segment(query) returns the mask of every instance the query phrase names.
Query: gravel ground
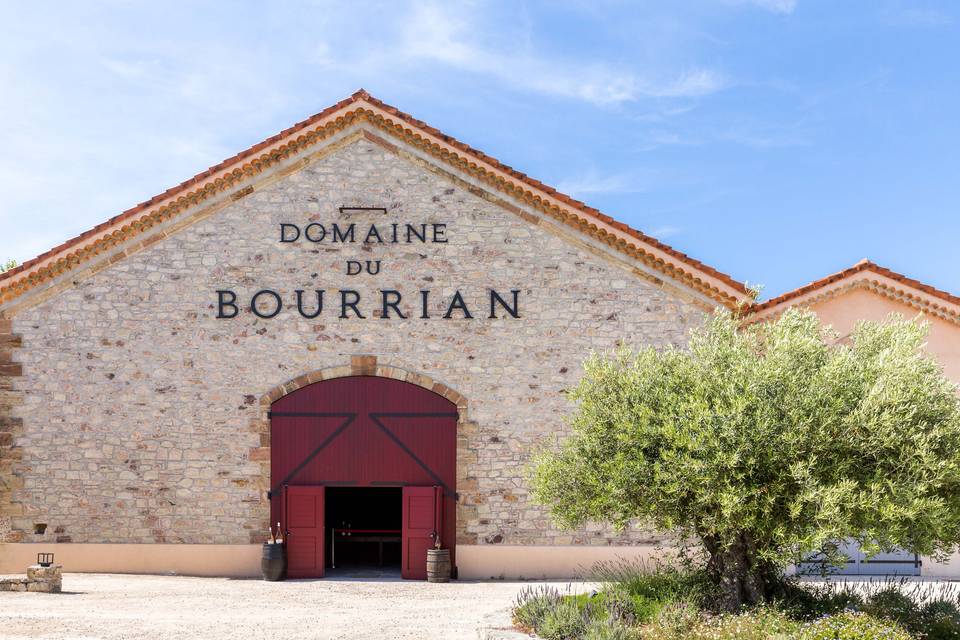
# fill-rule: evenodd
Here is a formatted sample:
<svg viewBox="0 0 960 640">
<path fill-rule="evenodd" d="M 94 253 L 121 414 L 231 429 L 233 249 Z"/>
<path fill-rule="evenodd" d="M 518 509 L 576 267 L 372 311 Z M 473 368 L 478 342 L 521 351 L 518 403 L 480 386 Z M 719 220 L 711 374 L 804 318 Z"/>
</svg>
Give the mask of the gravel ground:
<svg viewBox="0 0 960 640">
<path fill-rule="evenodd" d="M 259 580 L 128 575 L 66 574 L 63 581 L 64 594 L 20 593 L 0 592 L 0 639 L 42 638 L 74 640 L 188 638 L 192 640 L 329 638 L 372 639 L 431 639 L 476 638 L 483 628 L 509 626 L 509 605 L 527 582 L 455 582 L 440 584 L 384 579 L 374 581 L 342 579 L 308 580 L 270 583 Z M 576 591 L 587 587 L 583 584 L 572 586 Z"/>
</svg>

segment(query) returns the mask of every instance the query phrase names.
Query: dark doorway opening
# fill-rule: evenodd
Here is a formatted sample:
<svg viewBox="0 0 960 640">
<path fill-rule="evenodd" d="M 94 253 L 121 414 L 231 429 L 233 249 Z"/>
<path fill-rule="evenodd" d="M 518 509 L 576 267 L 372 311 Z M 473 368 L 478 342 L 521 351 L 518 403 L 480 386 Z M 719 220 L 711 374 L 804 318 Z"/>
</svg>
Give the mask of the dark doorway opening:
<svg viewBox="0 0 960 640">
<path fill-rule="evenodd" d="M 331 487 L 326 488 L 325 521 L 328 536 L 326 562 L 331 571 L 346 575 L 357 573 L 365 575 L 369 573 L 399 574 L 401 563 L 402 487 Z"/>
</svg>

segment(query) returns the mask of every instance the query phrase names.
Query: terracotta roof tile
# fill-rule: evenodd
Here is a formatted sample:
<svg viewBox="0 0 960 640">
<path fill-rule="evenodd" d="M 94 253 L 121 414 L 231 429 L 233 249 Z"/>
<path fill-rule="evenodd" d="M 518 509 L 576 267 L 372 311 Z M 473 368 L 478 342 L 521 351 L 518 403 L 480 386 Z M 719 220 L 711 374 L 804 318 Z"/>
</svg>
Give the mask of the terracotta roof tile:
<svg viewBox="0 0 960 640">
<path fill-rule="evenodd" d="M 869 271 L 887 277 L 904 285 L 955 305 L 960 305 L 960 297 L 936 288 L 874 263 L 867 259 L 863 259 L 851 267 L 825 277 L 766 301 L 752 305 L 749 313 L 757 313 L 773 308 L 864 271 Z"/>
</svg>

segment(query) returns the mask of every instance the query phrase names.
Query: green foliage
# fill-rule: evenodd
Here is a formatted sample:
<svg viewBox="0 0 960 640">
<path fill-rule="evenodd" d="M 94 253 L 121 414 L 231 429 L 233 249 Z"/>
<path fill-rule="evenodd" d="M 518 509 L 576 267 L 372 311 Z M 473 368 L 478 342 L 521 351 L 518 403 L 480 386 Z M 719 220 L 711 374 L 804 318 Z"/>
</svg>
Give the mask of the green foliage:
<svg viewBox="0 0 960 640">
<path fill-rule="evenodd" d="M 703 616 L 699 608 L 688 601 L 681 600 L 669 604 L 660 609 L 649 626 L 645 629 L 642 637 L 646 640 L 667 640 L 675 638 L 686 638 L 692 630 L 701 624 Z"/>
<path fill-rule="evenodd" d="M 800 583 L 795 580 L 786 580 L 781 583 L 781 588 L 776 597 L 776 604 L 796 620 L 808 621 L 849 610 L 860 610 L 864 602 L 864 595 L 851 583 L 840 583 L 810 584 Z"/>
<path fill-rule="evenodd" d="M 715 589 L 705 572 L 678 566 L 658 563 L 650 565 L 642 561 L 618 560 L 596 563 L 591 570 L 591 579 L 606 586 L 626 593 L 633 599 L 638 609 L 639 620 L 646 620 L 664 603 L 685 600 L 704 606 L 715 598 Z"/>
<path fill-rule="evenodd" d="M 575 640 L 583 637 L 591 623 L 593 612 L 588 602 L 584 607 L 583 601 L 573 598 L 565 597 L 560 599 L 546 614 L 536 629 L 537 633 L 546 640 Z"/>
<path fill-rule="evenodd" d="M 960 399 L 936 362 L 922 353 L 927 328 L 917 321 L 892 320 L 886 323 L 860 323 L 848 343 L 837 344 L 812 313 L 792 309 L 775 321 L 741 327 L 736 318 L 720 312 L 703 329 L 692 332 L 689 348 L 621 350 L 609 356 L 594 355 L 585 362 L 583 381 L 569 394 L 578 407 L 572 419 L 573 435 L 558 448 L 539 454 L 531 477 L 535 498 L 549 506 L 557 522 L 572 527 L 588 521 L 605 521 L 622 528 L 635 520 L 707 548 L 715 579 L 727 588 L 734 584 L 749 598 L 753 584 L 771 585 L 785 566 L 807 553 L 826 549 L 829 563 L 839 560 L 830 550 L 830 541 L 853 537 L 869 552 L 901 547 L 933 557 L 950 552 L 960 538 Z"/>
<path fill-rule="evenodd" d="M 591 621 L 583 636 L 584 640 L 630 640 L 640 637 L 635 629 L 631 629 L 628 625 L 612 616 L 606 619 L 596 618 Z"/>
<path fill-rule="evenodd" d="M 650 625 L 643 628 L 639 637 L 645 640 L 726 640 L 741 639 L 748 640 L 789 639 L 799 628 L 799 624 L 777 609 L 766 607 L 761 607 L 748 612 L 737 614 L 705 615 L 689 605 L 676 604 L 663 609 Z"/>
<path fill-rule="evenodd" d="M 8 260 L 0 264 L 0 273 L 1 273 L 14 268 L 18 265 L 17 261 L 13 259 L 8 259 Z"/>
<path fill-rule="evenodd" d="M 890 621 L 876 618 L 864 613 L 845 612 L 835 616 L 827 617 L 808 624 L 796 635 L 797 640 L 911 640 L 911 635 L 897 624 Z"/>
<path fill-rule="evenodd" d="M 921 628 L 926 640 L 955 640 L 960 639 L 960 610 L 954 602 L 947 600 L 935 600 L 926 604 L 920 612 Z"/>
<path fill-rule="evenodd" d="M 606 613 L 609 619 L 625 625 L 631 625 L 649 620 L 659 610 L 661 603 L 649 598 L 629 593 L 625 588 L 618 586 L 613 586 L 599 593 L 595 598 L 597 606 L 601 607 Z"/>
<path fill-rule="evenodd" d="M 760 640 L 881 639 L 960 640 L 960 585 L 953 583 L 934 584 L 900 578 L 813 583 L 794 580 L 782 581 L 775 602 L 720 615 L 711 609 L 710 587 L 701 571 L 631 562 L 597 564 L 590 577 L 603 583 L 598 592 L 573 594 L 550 587 L 524 588 L 513 611 L 515 623 L 525 631 L 534 631 L 548 640 Z"/>
<path fill-rule="evenodd" d="M 930 640 L 944 640 L 960 638 L 960 612 L 957 607 L 955 593 L 953 598 L 931 599 L 924 604 L 921 599 L 916 597 L 918 583 L 914 583 L 914 593 L 905 592 L 904 585 L 896 586 L 887 586 L 867 596 L 863 611 L 877 618 L 883 618 L 894 622 L 916 636 Z"/>
<path fill-rule="evenodd" d="M 919 609 L 916 603 L 895 586 L 889 586 L 869 596 L 863 606 L 862 611 L 878 618 L 884 618 L 898 624 L 911 631 L 919 631 L 918 627 L 921 626 L 919 618 Z"/>
<path fill-rule="evenodd" d="M 761 607 L 748 613 L 723 615 L 706 617 L 696 626 L 689 630 L 682 640 L 754 640 L 787 639 L 798 629 L 799 625 L 781 612 L 773 608 Z"/>
<path fill-rule="evenodd" d="M 863 612 L 877 619 L 884 619 L 896 624 L 916 637 L 931 640 L 960 639 L 960 611 L 957 606 L 960 596 L 957 585 L 950 583 L 933 586 L 925 582 L 909 582 L 903 579 L 885 579 L 880 581 L 860 582 L 846 582 L 816 585 L 793 583 L 790 594 L 777 604 L 794 619 L 808 621 L 827 616 L 853 611 Z"/>
<path fill-rule="evenodd" d="M 525 630 L 534 630 L 540 627 L 549 612 L 555 607 L 562 597 L 559 591 L 551 587 L 543 586 L 538 588 L 530 587 L 525 587 L 517 597 L 512 610 L 514 624 Z"/>
</svg>

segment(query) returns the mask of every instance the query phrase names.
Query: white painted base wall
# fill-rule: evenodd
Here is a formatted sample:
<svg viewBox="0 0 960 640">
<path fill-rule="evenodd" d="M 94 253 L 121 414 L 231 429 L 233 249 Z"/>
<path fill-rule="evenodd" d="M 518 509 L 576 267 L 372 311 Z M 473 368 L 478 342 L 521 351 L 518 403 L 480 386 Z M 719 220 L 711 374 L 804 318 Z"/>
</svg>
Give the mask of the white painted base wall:
<svg viewBox="0 0 960 640">
<path fill-rule="evenodd" d="M 56 564 L 62 564 L 65 572 L 150 574 L 233 577 L 260 577 L 261 545 L 127 544 L 42 544 L 22 543 L 18 544 L 0 544 L 0 574 L 23 574 L 28 566 L 35 563 L 38 552 L 54 552 Z M 589 570 L 595 563 L 603 561 L 630 560 L 653 562 L 670 558 L 671 550 L 650 546 L 520 546 L 498 545 L 457 545 L 457 563 L 460 579 L 476 580 L 503 579 L 561 579 L 589 577 Z M 955 554 L 947 562 L 939 563 L 929 558 L 923 558 L 922 577 L 960 579 L 960 554 Z"/>
<path fill-rule="evenodd" d="M 469 545 L 458 545 L 456 552 L 460 579 L 557 579 L 587 577 L 592 566 L 598 562 L 622 559 L 652 562 L 670 556 L 670 551 L 652 546 L 539 546 Z"/>
<path fill-rule="evenodd" d="M 922 577 L 931 577 L 953 579 L 960 579 L 960 552 L 949 557 L 946 562 L 937 562 L 933 559 L 928 557 L 922 557 L 921 574 Z"/>
<path fill-rule="evenodd" d="M 57 563 L 63 565 L 65 572 L 155 574 L 201 576 L 260 577 L 261 545 L 124 544 L 43 544 L 23 543 L 19 544 L 0 544 L 0 574 L 22 574 L 28 565 L 35 563 L 38 552 L 53 552 Z M 542 546 L 458 545 L 457 562 L 460 579 L 563 579 L 588 575 L 588 569 L 597 562 L 621 559 L 652 559 L 663 556 L 664 551 L 650 546 Z"/>
<path fill-rule="evenodd" d="M 0 574 L 23 574 L 28 565 L 37 563 L 37 552 L 51 552 L 55 554 L 55 562 L 63 566 L 64 572 L 92 573 L 118 573 L 234 577 L 260 577 L 261 545 L 143 544 L 84 544 L 80 543 L 46 544 L 23 543 L 19 544 L 0 544 Z"/>
</svg>

